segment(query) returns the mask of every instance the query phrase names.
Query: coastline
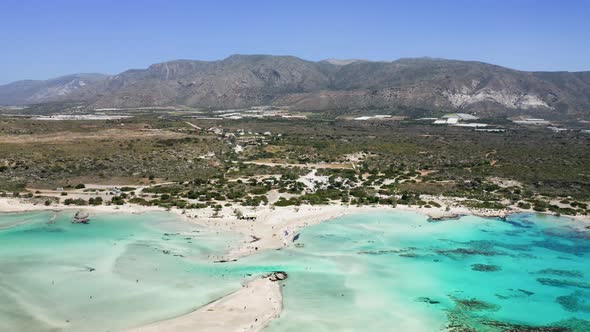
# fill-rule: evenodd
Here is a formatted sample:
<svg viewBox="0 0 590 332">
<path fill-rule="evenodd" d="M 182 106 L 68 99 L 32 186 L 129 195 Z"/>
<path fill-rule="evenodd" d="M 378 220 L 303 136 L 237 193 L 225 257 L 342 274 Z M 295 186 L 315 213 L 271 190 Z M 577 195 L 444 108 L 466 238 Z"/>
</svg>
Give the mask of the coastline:
<svg viewBox="0 0 590 332">
<path fill-rule="evenodd" d="M 251 207 L 233 206 L 225 207 L 217 214 L 210 208 L 188 210 L 174 209 L 169 210 L 155 206 L 145 206 L 129 204 L 119 205 L 77 206 L 73 205 L 55 204 L 48 206 L 29 202 L 25 199 L 15 198 L 0 198 L 0 213 L 10 213 L 44 211 L 76 211 L 80 210 L 98 213 L 123 213 L 140 214 L 150 212 L 166 212 L 174 214 L 187 222 L 215 230 L 235 232 L 243 235 L 247 239 L 242 243 L 236 244 L 221 260 L 233 260 L 266 250 L 277 249 L 287 246 L 292 243 L 296 235 L 306 227 L 349 214 L 372 212 L 408 212 L 422 214 L 434 221 L 439 220 L 457 218 L 464 215 L 473 215 L 485 217 L 505 217 L 511 213 L 516 213 L 521 211 L 495 210 L 482 210 L 470 209 L 459 205 L 455 202 L 442 204 L 449 206 L 448 210 L 442 207 L 425 208 L 417 206 L 399 205 L 395 207 L 379 205 L 371 206 L 355 206 L 342 204 L 320 205 L 308 205 L 279 207 L 269 206 Z M 235 209 L 241 210 L 251 220 L 244 220 L 235 216 Z"/>
<path fill-rule="evenodd" d="M 473 215 L 489 218 L 504 218 L 511 214 L 533 212 L 514 207 L 502 210 L 485 210 L 471 209 L 460 205 L 460 201 L 449 200 L 441 201 L 443 207 L 423 207 L 399 205 L 395 207 L 387 206 L 353 206 L 341 204 L 328 205 L 276 207 L 266 206 L 253 208 L 239 207 L 225 207 L 216 215 L 212 209 L 181 210 L 177 209 L 166 210 L 159 207 L 132 205 L 72 206 L 60 205 L 46 206 L 42 204 L 33 204 L 17 198 L 0 198 L 0 212 L 63 211 L 83 210 L 98 213 L 126 213 L 137 214 L 153 212 L 167 212 L 175 214 L 186 222 L 216 230 L 236 232 L 245 236 L 246 240 L 236 244 L 218 261 L 232 261 L 259 252 L 286 247 L 293 243 L 296 237 L 304 228 L 349 214 L 375 212 L 406 212 L 422 214 L 428 217 L 431 222 L 447 219 L 453 219 L 468 215 Z M 272 281 L 266 276 L 248 282 L 239 290 L 182 316 L 133 328 L 129 332 L 203 331 L 261 331 L 274 319 L 280 316 L 282 309 L 281 283 Z M 585 223 L 580 226 L 586 227 L 590 222 L 589 216 L 573 216 L 574 219 Z M 249 219 L 245 220 L 235 216 L 235 208 L 241 209 Z"/>
<path fill-rule="evenodd" d="M 235 232 L 241 234 L 247 239 L 243 242 L 237 244 L 224 256 L 218 259 L 222 261 L 234 260 L 262 251 L 282 248 L 291 244 L 300 231 L 309 226 L 350 214 L 374 212 L 405 212 L 421 214 L 426 216 L 433 222 L 448 219 L 455 219 L 463 216 L 470 215 L 488 218 L 505 218 L 511 214 L 524 213 L 539 213 L 530 210 L 525 210 L 513 205 L 501 210 L 467 208 L 462 205 L 460 200 L 437 197 L 427 197 L 440 203 L 442 207 L 426 207 L 399 205 L 395 207 L 381 205 L 367 206 L 355 206 L 342 204 L 289 206 L 285 207 L 264 206 L 256 207 L 227 206 L 217 213 L 210 208 L 188 210 L 174 209 L 167 210 L 156 206 L 145 206 L 128 204 L 120 205 L 77 206 L 58 204 L 47 206 L 40 204 L 34 204 L 23 199 L 15 198 L 0 198 L 0 213 L 44 211 L 72 211 L 81 210 L 102 213 L 123 213 L 140 214 L 150 212 L 166 212 L 174 214 L 187 222 L 215 230 Z M 590 224 L 590 216 L 579 215 L 575 216 L 564 215 L 563 217 Z M 235 210 L 241 210 L 250 220 L 241 219 L 235 216 Z M 540 213 L 552 216 L 554 213 Z"/>
</svg>

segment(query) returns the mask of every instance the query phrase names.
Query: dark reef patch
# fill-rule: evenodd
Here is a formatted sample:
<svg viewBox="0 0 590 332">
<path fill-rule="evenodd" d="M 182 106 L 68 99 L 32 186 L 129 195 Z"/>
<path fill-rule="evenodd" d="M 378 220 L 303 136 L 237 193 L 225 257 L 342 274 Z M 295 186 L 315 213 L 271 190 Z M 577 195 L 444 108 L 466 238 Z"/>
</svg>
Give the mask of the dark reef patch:
<svg viewBox="0 0 590 332">
<path fill-rule="evenodd" d="M 443 249 L 436 250 L 436 253 L 442 255 L 450 257 L 459 256 L 477 256 L 475 255 L 484 256 L 496 256 L 507 255 L 505 253 L 498 251 L 480 248 L 468 248 L 460 247 L 462 248 L 451 249 L 447 249 L 443 250 Z"/>
<path fill-rule="evenodd" d="M 526 291 L 528 290 L 519 289 L 515 289 L 509 288 L 507 294 L 495 294 L 496 297 L 500 299 L 505 300 L 512 298 L 521 298 L 528 297 L 534 295 L 534 292 Z"/>
<path fill-rule="evenodd" d="M 516 290 L 528 296 L 534 295 L 534 292 L 529 291 L 522 289 L 520 289 Z"/>
<path fill-rule="evenodd" d="M 531 228 L 535 225 L 529 221 L 523 220 L 521 220 L 521 222 L 507 218 L 509 219 L 502 219 L 502 223 L 506 223 L 518 228 Z"/>
<path fill-rule="evenodd" d="M 575 287 L 579 288 L 590 289 L 590 283 L 586 282 L 570 280 L 562 279 L 541 278 L 537 278 L 537 281 L 544 285 L 558 287 Z"/>
<path fill-rule="evenodd" d="M 552 240 L 547 239 L 540 241 L 533 241 L 532 245 L 543 248 L 558 252 L 570 254 L 578 256 L 582 256 L 586 253 L 590 252 L 590 246 L 585 245 L 581 244 L 575 244 L 575 245 L 563 243 L 556 240 Z"/>
<path fill-rule="evenodd" d="M 569 295 L 562 296 L 556 297 L 556 302 L 562 306 L 564 310 L 571 312 L 583 312 L 590 313 L 590 305 L 584 299 L 586 294 L 579 291 L 577 291 Z"/>
<path fill-rule="evenodd" d="M 464 215 L 458 214 L 453 214 L 446 216 L 434 217 L 430 216 L 427 220 L 427 222 L 432 223 L 433 223 L 450 220 L 457 220 L 463 216 Z"/>
<path fill-rule="evenodd" d="M 401 253 L 397 256 L 401 257 L 412 258 L 416 258 L 421 257 L 421 255 L 414 253 L 409 252 L 407 253 Z"/>
<path fill-rule="evenodd" d="M 486 272 L 493 272 L 500 271 L 501 269 L 501 267 L 496 265 L 478 264 L 473 264 L 472 263 L 471 268 L 473 271 Z"/>
<path fill-rule="evenodd" d="M 500 309 L 500 306 L 495 304 L 476 299 L 476 298 L 467 299 L 463 299 L 451 297 L 456 304 L 456 308 L 457 307 L 463 310 L 472 311 L 496 311 Z"/>
<path fill-rule="evenodd" d="M 530 250 L 530 246 L 522 244 L 513 244 L 489 240 L 480 240 L 463 242 L 450 240 L 442 240 L 451 243 L 463 245 L 465 247 L 461 247 L 454 249 L 439 249 L 434 251 L 439 254 L 451 257 L 456 256 L 468 256 L 472 255 L 487 256 L 501 256 L 512 255 L 497 248 L 525 252 Z"/>
<path fill-rule="evenodd" d="M 440 302 L 441 301 L 430 299 L 432 298 L 426 297 L 420 297 L 416 299 L 417 302 L 421 302 L 431 304 L 439 304 Z"/>
<path fill-rule="evenodd" d="M 590 321 L 573 318 L 557 322 L 549 325 L 541 326 L 536 326 L 500 321 L 477 315 L 470 315 L 460 310 L 454 309 L 448 313 L 448 323 L 446 331 L 453 332 L 586 332 L 590 331 Z"/>
<path fill-rule="evenodd" d="M 568 240 L 585 240 L 590 239 L 590 235 L 587 231 L 581 230 L 570 226 L 568 227 L 564 227 L 548 228 L 543 230 L 543 234 L 553 237 L 556 237 Z"/>
<path fill-rule="evenodd" d="M 576 277 L 580 278 L 584 277 L 584 275 L 581 271 L 573 270 L 564 270 L 548 268 L 549 269 L 545 269 L 535 272 L 538 274 L 546 274 L 559 276 L 566 277 Z"/>
<path fill-rule="evenodd" d="M 504 235 L 509 236 L 520 236 L 528 231 L 524 229 L 511 229 L 513 230 L 508 230 L 503 232 Z"/>
<path fill-rule="evenodd" d="M 507 293 L 503 294 L 493 294 L 498 298 L 502 300 L 506 300 L 514 298 L 519 298 L 528 297 L 535 294 L 535 293 L 528 291 L 524 289 L 519 289 L 509 288 Z"/>
</svg>

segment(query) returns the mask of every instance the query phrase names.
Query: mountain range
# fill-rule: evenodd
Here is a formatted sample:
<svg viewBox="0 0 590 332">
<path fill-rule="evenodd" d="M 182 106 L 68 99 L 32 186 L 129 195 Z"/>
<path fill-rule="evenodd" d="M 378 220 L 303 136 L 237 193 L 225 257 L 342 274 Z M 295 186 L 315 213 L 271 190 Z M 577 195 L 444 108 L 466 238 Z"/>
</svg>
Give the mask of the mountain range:
<svg viewBox="0 0 590 332">
<path fill-rule="evenodd" d="M 590 117 L 590 72 L 527 72 L 479 62 L 426 58 L 409 58 L 392 61 L 338 60 L 308 61 L 292 56 L 250 55 L 233 55 L 225 59 L 216 61 L 179 60 L 154 64 L 145 69 L 131 69 L 116 75 L 88 74 L 76 74 L 48 80 L 33 80 L 19 81 L 0 86 L 0 105 L 16 105 L 74 101 L 96 108 L 118 108 L 160 106 L 183 106 L 214 109 L 240 108 L 263 105 L 275 105 L 297 110 L 338 110 L 416 108 L 430 110 L 449 110 L 487 114 L 502 113 L 538 113 L 544 115 Z"/>
</svg>

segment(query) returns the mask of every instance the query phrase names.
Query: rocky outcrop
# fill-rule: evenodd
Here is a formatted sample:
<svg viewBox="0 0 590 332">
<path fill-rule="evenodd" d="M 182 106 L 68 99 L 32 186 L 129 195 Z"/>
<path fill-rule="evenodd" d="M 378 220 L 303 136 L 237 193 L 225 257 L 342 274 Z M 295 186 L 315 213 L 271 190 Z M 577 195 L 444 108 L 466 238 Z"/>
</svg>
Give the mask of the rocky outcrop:
<svg viewBox="0 0 590 332">
<path fill-rule="evenodd" d="M 282 281 L 287 279 L 288 278 L 288 274 L 286 272 L 282 271 L 279 271 L 271 273 L 268 277 L 270 281 Z"/>
</svg>

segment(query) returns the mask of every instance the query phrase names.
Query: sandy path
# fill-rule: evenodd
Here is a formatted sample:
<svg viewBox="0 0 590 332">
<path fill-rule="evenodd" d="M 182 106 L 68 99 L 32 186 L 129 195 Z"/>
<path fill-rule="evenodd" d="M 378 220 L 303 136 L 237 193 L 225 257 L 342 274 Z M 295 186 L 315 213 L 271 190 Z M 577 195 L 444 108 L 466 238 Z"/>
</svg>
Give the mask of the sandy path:
<svg viewBox="0 0 590 332">
<path fill-rule="evenodd" d="M 260 331 L 270 323 L 270 321 L 278 317 L 282 310 L 282 296 L 280 283 L 271 281 L 267 278 L 261 278 L 250 282 L 241 289 L 229 295 L 200 308 L 194 312 L 172 319 L 158 322 L 129 330 L 129 332 L 194 332 L 199 331 L 218 332 L 245 332 Z"/>
<path fill-rule="evenodd" d="M 244 164 L 251 164 L 267 166 L 288 167 L 308 168 L 312 168 L 321 169 L 319 168 L 328 169 L 353 169 L 354 165 L 351 163 L 312 163 L 300 164 L 278 163 L 267 161 L 256 160 L 254 161 L 243 161 Z"/>
</svg>

